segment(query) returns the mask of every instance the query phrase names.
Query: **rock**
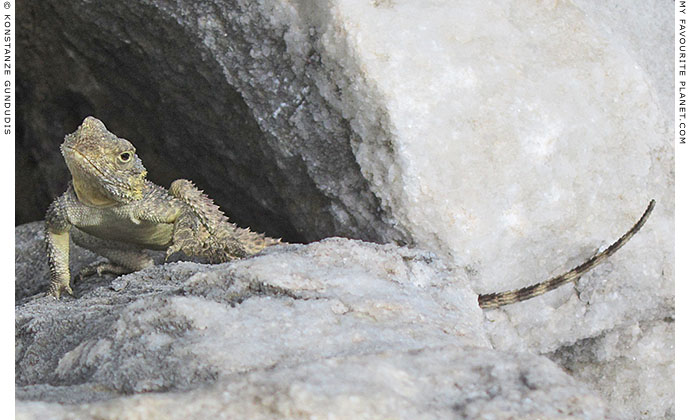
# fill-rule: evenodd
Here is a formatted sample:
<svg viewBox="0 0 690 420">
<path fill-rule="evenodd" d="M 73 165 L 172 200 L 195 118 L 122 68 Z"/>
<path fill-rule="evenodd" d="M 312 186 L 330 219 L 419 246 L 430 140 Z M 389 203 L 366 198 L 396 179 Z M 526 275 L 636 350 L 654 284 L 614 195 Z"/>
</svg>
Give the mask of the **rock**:
<svg viewBox="0 0 690 420">
<path fill-rule="evenodd" d="M 472 317 L 467 335 L 498 352 L 547 355 L 563 366 L 583 368 L 572 375 L 597 389 L 617 413 L 634 418 L 673 417 L 672 397 L 666 387 L 662 398 L 635 397 L 654 383 L 667 382 L 672 368 L 674 289 L 673 162 L 669 105 L 672 50 L 665 31 L 672 19 L 669 8 L 640 1 L 606 3 L 581 0 L 570 2 L 452 2 L 332 1 L 208 1 L 58 2 L 51 0 L 18 6 L 19 88 L 18 174 L 19 221 L 39 219 L 51 198 L 63 191 L 67 175 L 56 146 L 89 113 L 102 119 L 112 131 L 134 142 L 154 181 L 166 185 L 178 176 L 192 179 L 229 212 L 233 221 L 290 241 L 314 241 L 331 235 L 411 245 L 435 255 L 433 272 L 450 270 L 459 294 L 488 293 L 529 285 L 575 266 L 612 241 L 632 225 L 652 197 L 658 206 L 645 228 L 617 255 L 575 283 L 528 302 L 481 314 L 467 296 L 462 315 Z M 296 291 L 271 277 L 266 284 L 223 280 L 221 274 L 191 274 L 205 267 L 180 263 L 181 272 L 154 271 L 144 282 L 164 295 L 140 289 L 154 314 L 194 298 L 247 308 L 236 299 L 288 299 Z M 183 376 L 149 380 L 144 366 L 131 372 L 133 383 L 111 378 L 105 395 L 151 389 L 189 391 L 203 383 L 222 384 L 210 362 L 181 368 Z M 86 335 L 43 338 L 62 351 L 89 340 L 87 334 L 109 334 L 120 315 L 114 311 L 74 321 Z M 33 386 L 58 383 L 61 391 L 77 386 L 71 373 L 61 380 L 54 365 L 64 354 L 49 362 L 20 367 L 30 377 L 51 379 L 38 385 L 22 381 L 26 397 Z M 124 297 L 142 282 L 132 276 L 78 286 L 78 292 Z M 25 272 L 16 288 L 21 310 L 39 311 L 35 296 L 46 274 Z M 285 259 L 278 273 L 305 262 L 291 253 L 327 251 L 342 257 L 341 244 L 326 243 L 280 249 Z M 656 348 L 641 366 L 626 360 L 626 341 L 635 355 Z M 399 249 L 348 245 L 355 255 Z M 331 302 L 330 311 L 346 316 L 351 309 L 345 301 Z M 419 334 L 439 347 L 449 344 L 432 330 Z M 344 268 L 337 258 L 324 263 L 322 272 Z M 84 370 L 101 374 L 93 360 Z M 370 270 L 375 264 L 367 259 L 357 261 Z M 269 253 L 247 264 L 279 256 Z M 68 357 L 64 366 L 82 366 Z M 158 369 L 164 361 L 146 360 Z M 328 282 L 323 291 L 342 286 Z M 597 380 L 598 372 L 614 380 Z M 143 298 L 132 294 L 132 305 Z"/>
<path fill-rule="evenodd" d="M 92 278 L 75 285 L 76 297 L 56 301 L 44 294 L 24 298 L 16 308 L 16 383 L 18 418 L 41 418 L 48 412 L 51 418 L 185 418 L 238 416 L 244 418 L 350 418 L 363 416 L 409 418 L 508 418 L 513 417 L 616 418 L 615 411 L 600 397 L 542 355 L 492 349 L 483 330 L 484 318 L 464 278 L 432 254 L 394 246 L 336 238 L 311 244 L 276 246 L 253 258 L 214 266 L 185 262 L 167 264 L 124 276 L 127 285 L 115 292 L 109 285 L 110 276 L 94 282 Z M 39 241 L 40 223 L 21 227 L 34 235 L 24 246 Z M 39 272 L 45 259 L 37 255 L 34 264 Z"/>
<path fill-rule="evenodd" d="M 667 378 L 674 378 L 675 372 L 674 318 L 669 318 L 650 322 L 643 322 L 617 328 L 600 336 L 583 340 L 571 346 L 562 347 L 548 356 L 576 378 L 592 385 L 607 400 L 620 409 L 625 418 L 636 418 L 673 419 L 675 402 L 674 381 Z"/>
<path fill-rule="evenodd" d="M 165 185 L 180 176 L 192 179 L 220 203 L 239 224 L 291 241 L 310 241 L 332 236 L 419 245 L 479 275 L 469 278 L 474 288 L 482 292 L 525 286 L 525 279 L 537 280 L 581 260 L 619 236 L 637 217 L 651 197 L 658 200 L 655 216 L 614 270 L 624 279 L 672 295 L 672 254 L 673 163 L 667 122 L 649 80 L 653 70 L 642 46 L 640 55 L 630 54 L 622 43 L 609 42 L 604 17 L 594 22 L 574 3 L 533 4 L 524 2 L 448 3 L 338 2 L 317 6 L 308 2 L 176 2 L 174 7 L 163 0 L 142 0 L 134 2 L 27 3 L 18 13 L 28 35 L 21 93 L 28 96 L 25 127 L 18 149 L 23 157 L 57 169 L 44 170 L 41 181 L 20 177 L 51 192 L 47 195 L 27 187 L 30 208 L 43 212 L 51 197 L 62 192 L 67 176 L 56 149 L 59 142 L 88 113 L 100 117 L 112 131 L 135 142 L 153 180 Z M 667 273 L 652 283 L 643 273 Z M 631 288 L 628 283 L 616 283 L 616 290 Z M 429 24 L 416 24 L 421 14 Z"/>
<path fill-rule="evenodd" d="M 241 418 L 264 419 L 289 418 L 343 418 L 477 419 L 544 418 L 575 419 L 611 419 L 617 417 L 608 410 L 602 400 L 555 366 L 531 355 L 506 354 L 485 349 L 449 346 L 411 351 L 342 357 L 286 367 L 282 366 L 229 376 L 212 386 L 183 393 L 149 393 L 71 407 L 52 403 L 17 403 L 18 418 L 30 411 L 38 418 L 49 415 L 53 419 L 98 417 L 104 419 L 161 418 L 168 419 L 209 418 Z"/>
</svg>

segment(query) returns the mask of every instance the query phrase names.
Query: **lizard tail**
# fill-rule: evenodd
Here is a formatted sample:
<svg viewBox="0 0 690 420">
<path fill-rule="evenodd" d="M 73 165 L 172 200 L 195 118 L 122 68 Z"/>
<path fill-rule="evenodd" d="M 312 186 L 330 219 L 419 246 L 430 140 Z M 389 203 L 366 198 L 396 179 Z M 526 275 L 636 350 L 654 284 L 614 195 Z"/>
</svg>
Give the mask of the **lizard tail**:
<svg viewBox="0 0 690 420">
<path fill-rule="evenodd" d="M 640 230 L 650 216 L 655 205 L 655 200 L 651 200 L 642 216 L 625 234 L 603 251 L 597 254 L 582 264 L 565 273 L 545 281 L 519 289 L 503 292 L 479 295 L 478 299 L 479 305 L 482 309 L 490 308 L 494 308 L 526 300 L 538 296 L 556 288 L 568 282 L 575 280 L 590 270 L 598 265 L 617 251 Z"/>
</svg>

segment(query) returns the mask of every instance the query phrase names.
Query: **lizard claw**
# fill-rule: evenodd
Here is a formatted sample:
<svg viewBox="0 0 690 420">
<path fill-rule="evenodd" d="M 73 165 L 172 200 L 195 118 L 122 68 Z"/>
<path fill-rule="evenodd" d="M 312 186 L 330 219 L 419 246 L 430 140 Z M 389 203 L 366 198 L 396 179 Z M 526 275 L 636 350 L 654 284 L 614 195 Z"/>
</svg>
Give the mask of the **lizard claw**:
<svg viewBox="0 0 690 420">
<path fill-rule="evenodd" d="M 68 282 L 63 282 L 59 283 L 52 283 L 50 287 L 50 295 L 52 295 L 54 299 L 59 300 L 63 292 L 67 292 L 69 295 L 73 296 L 73 291 L 71 287 Z"/>
<path fill-rule="evenodd" d="M 166 251 L 165 259 L 166 263 L 170 257 L 176 252 L 180 251 L 181 247 L 179 244 L 173 244 L 168 247 Z"/>
</svg>

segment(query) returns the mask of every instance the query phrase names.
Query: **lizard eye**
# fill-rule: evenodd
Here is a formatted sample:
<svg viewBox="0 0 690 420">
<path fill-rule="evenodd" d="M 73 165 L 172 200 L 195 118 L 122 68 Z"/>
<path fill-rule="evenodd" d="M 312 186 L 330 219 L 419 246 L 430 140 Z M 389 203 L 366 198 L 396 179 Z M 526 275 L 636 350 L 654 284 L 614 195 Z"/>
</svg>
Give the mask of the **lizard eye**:
<svg viewBox="0 0 690 420">
<path fill-rule="evenodd" d="M 125 163 L 131 160 L 132 156 L 132 153 L 128 152 L 122 152 L 118 157 L 118 158 L 121 162 Z"/>
</svg>

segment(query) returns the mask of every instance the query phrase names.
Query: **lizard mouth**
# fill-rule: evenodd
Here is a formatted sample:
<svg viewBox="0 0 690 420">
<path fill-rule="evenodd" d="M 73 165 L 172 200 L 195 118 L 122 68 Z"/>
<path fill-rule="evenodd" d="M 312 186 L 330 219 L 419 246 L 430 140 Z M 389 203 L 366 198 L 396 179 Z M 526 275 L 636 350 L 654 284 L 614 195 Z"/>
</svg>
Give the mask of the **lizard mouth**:
<svg viewBox="0 0 690 420">
<path fill-rule="evenodd" d="M 70 146 L 63 146 L 63 149 L 70 154 L 73 160 L 83 164 L 81 165 L 86 164 L 95 170 L 102 179 L 107 179 L 106 174 L 97 167 L 88 157 L 83 154 L 77 149 Z"/>
</svg>

